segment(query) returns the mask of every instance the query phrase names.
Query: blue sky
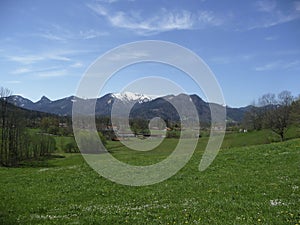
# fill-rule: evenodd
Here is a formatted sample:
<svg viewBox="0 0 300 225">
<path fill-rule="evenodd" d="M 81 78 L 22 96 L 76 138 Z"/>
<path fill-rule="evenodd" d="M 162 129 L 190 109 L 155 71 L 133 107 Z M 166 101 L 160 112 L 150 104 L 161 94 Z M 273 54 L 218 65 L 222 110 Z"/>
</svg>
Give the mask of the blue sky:
<svg viewBox="0 0 300 225">
<path fill-rule="evenodd" d="M 300 94 L 300 1 L 282 0 L 237 1 L 233 0 L 216 1 L 212 0 L 183 1 L 155 0 L 66 0 L 62 1 L 54 0 L 49 1 L 31 0 L 24 1 L 18 0 L 1 0 L 0 5 L 0 85 L 10 89 L 14 92 L 35 101 L 45 95 L 53 100 L 75 94 L 79 81 L 90 64 L 107 51 L 118 46 L 129 42 L 145 40 L 160 40 L 173 42 L 190 49 L 200 56 L 208 65 L 214 73 L 223 91 L 226 103 L 230 106 L 246 106 L 263 94 L 270 92 L 277 93 L 283 90 L 290 90 L 294 96 Z M 194 84 L 179 71 L 159 65 L 148 65 L 126 68 L 118 78 L 118 74 L 108 83 L 104 92 L 117 92 L 126 83 L 143 76 L 172 76 L 172 80 L 183 86 L 188 93 L 202 93 Z"/>
</svg>

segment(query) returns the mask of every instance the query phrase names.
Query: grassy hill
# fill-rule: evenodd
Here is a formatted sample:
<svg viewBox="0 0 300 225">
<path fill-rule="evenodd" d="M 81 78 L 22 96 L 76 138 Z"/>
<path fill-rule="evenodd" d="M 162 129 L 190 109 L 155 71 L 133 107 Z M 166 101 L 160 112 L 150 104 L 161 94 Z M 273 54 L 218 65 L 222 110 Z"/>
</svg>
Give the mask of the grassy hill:
<svg viewBox="0 0 300 225">
<path fill-rule="evenodd" d="M 196 151 L 189 163 L 173 177 L 161 183 L 144 187 L 132 187 L 119 185 L 101 177 L 86 164 L 80 154 L 65 154 L 65 158 L 55 158 L 37 163 L 27 167 L 19 168 L 0 168 L 0 224 L 7 224 L 150 224 L 274 224 L 300 224 L 300 218 L 300 166 L 300 138 L 281 143 L 229 148 L 231 139 L 226 138 L 224 144 L 230 143 L 222 149 L 213 163 L 205 172 L 199 172 L 198 167 L 205 144 L 205 139 L 200 140 Z M 168 155 L 176 144 L 177 139 L 166 139 L 162 145 L 151 153 L 140 152 L 134 156 L 117 142 L 109 142 L 109 147 L 116 158 L 134 164 L 146 164 L 160 160 Z"/>
</svg>

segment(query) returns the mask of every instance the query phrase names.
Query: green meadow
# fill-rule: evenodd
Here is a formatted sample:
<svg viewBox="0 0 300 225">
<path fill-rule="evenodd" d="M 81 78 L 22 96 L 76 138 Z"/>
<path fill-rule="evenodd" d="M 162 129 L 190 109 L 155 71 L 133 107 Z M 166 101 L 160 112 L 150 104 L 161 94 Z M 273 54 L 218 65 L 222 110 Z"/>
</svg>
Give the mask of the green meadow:
<svg viewBox="0 0 300 225">
<path fill-rule="evenodd" d="M 37 162 L 29 161 L 17 168 L 0 168 L 0 224 L 229 224 L 300 224 L 300 139 L 293 139 L 283 142 L 267 144 L 277 138 L 270 133 L 263 132 L 235 133 L 226 135 L 222 148 L 213 163 L 203 172 L 198 172 L 198 166 L 207 142 L 207 137 L 200 138 L 196 151 L 187 165 L 171 178 L 160 183 L 149 186 L 135 187 L 120 185 L 112 182 L 102 177 L 89 167 L 80 154 L 61 153 Z M 169 155 L 176 145 L 178 140 L 174 139 L 165 139 L 161 145 L 152 151 L 148 152 L 134 152 L 127 149 L 119 142 L 108 142 L 107 146 L 111 153 L 118 159 L 134 165 L 144 165 L 160 161 Z M 59 144 L 59 138 L 55 141 Z"/>
</svg>

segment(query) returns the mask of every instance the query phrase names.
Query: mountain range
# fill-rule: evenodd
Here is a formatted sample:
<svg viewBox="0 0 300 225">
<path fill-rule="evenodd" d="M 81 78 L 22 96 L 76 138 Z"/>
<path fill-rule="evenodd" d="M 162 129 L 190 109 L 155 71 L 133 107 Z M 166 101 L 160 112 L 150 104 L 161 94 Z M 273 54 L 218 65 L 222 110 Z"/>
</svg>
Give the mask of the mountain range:
<svg viewBox="0 0 300 225">
<path fill-rule="evenodd" d="M 197 95 L 188 95 L 184 94 L 174 95 L 170 95 L 154 98 L 146 95 L 127 92 L 122 93 L 110 93 L 96 99 L 90 99 L 84 100 L 78 97 L 72 96 L 52 101 L 44 95 L 39 101 L 35 102 L 18 95 L 13 95 L 8 97 L 8 101 L 16 106 L 31 110 L 54 114 L 62 116 L 72 116 L 72 106 L 74 101 L 82 100 L 88 103 L 96 100 L 95 114 L 99 116 L 110 116 L 112 112 L 117 113 L 117 116 L 125 116 L 129 114 L 131 118 L 135 118 L 150 119 L 157 116 L 167 120 L 179 121 L 179 116 L 172 103 L 175 103 L 182 106 L 183 111 L 187 100 L 192 101 L 196 108 L 201 122 L 210 122 L 210 109 L 209 104 L 203 100 Z M 249 107 L 235 108 L 226 107 L 227 117 L 227 121 L 237 122 L 241 122 L 245 113 L 252 106 L 247 106 Z M 219 109 L 225 106 L 223 106 L 216 104 L 212 104 Z"/>
</svg>

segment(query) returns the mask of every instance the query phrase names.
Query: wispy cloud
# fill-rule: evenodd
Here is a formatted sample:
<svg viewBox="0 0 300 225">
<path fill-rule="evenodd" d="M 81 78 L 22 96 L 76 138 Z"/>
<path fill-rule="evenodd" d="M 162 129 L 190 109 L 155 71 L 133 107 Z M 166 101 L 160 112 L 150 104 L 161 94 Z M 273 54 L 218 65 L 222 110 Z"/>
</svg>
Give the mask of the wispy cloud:
<svg viewBox="0 0 300 225">
<path fill-rule="evenodd" d="M 283 50 L 277 51 L 273 53 L 272 54 L 283 57 L 286 56 L 292 56 L 294 57 L 298 55 L 299 58 L 300 54 L 300 49 L 285 49 L 287 50 Z"/>
<path fill-rule="evenodd" d="M 264 38 L 266 41 L 273 41 L 278 39 L 278 36 L 268 36 Z"/>
<path fill-rule="evenodd" d="M 55 54 L 51 55 L 46 55 L 45 58 L 47 59 L 61 61 L 71 61 L 71 58 L 64 56 L 60 55 L 56 55 Z"/>
<path fill-rule="evenodd" d="M 214 57 L 213 57 L 209 60 L 213 63 L 218 64 L 228 64 L 233 62 L 234 61 L 233 58 L 226 56 L 216 56 Z"/>
<path fill-rule="evenodd" d="M 250 54 L 241 54 L 233 56 L 217 56 L 210 58 L 210 60 L 212 63 L 219 64 L 232 64 L 242 62 L 248 61 L 254 58 L 255 56 L 255 54 L 248 53 Z"/>
<path fill-rule="evenodd" d="M 44 76 L 41 74 L 50 74 L 54 72 L 55 71 L 60 71 L 64 70 L 60 67 L 54 66 L 52 67 L 47 67 L 37 68 L 27 67 L 19 68 L 11 72 L 11 74 L 19 75 L 24 74 L 28 74 L 33 75 Z"/>
<path fill-rule="evenodd" d="M 275 9 L 277 4 L 276 3 L 275 1 L 269 0 L 259 0 L 261 1 L 257 1 L 255 4 L 257 7 L 258 11 L 267 12 L 271 12 Z"/>
<path fill-rule="evenodd" d="M 82 68 L 84 66 L 81 62 L 77 62 L 75 63 L 69 66 L 72 68 Z"/>
<path fill-rule="evenodd" d="M 89 39 L 93 39 L 99 37 L 108 36 L 109 34 L 109 32 L 103 31 L 98 31 L 91 29 L 90 30 L 82 31 L 80 31 L 80 37 L 87 40 Z"/>
<path fill-rule="evenodd" d="M 54 33 L 45 32 L 47 33 L 39 33 L 36 35 L 46 39 L 54 41 L 66 41 L 66 37 L 61 36 L 53 34 Z"/>
<path fill-rule="evenodd" d="M 46 52 L 48 53 L 43 53 L 32 55 L 34 54 L 26 55 L 15 55 L 7 56 L 8 61 L 12 61 L 27 65 L 29 64 L 33 64 L 38 62 L 45 61 L 53 60 L 58 61 L 71 61 L 71 59 L 65 55 L 68 53 L 61 52 L 63 53 L 57 52 Z"/>
<path fill-rule="evenodd" d="M 275 61 L 277 62 L 272 62 L 259 66 L 258 66 L 254 69 L 257 71 L 264 71 L 273 70 L 279 67 L 280 61 Z"/>
<path fill-rule="evenodd" d="M 57 77 L 66 76 L 68 73 L 68 71 L 64 69 L 62 70 L 54 70 L 46 71 L 38 73 L 37 72 L 37 76 L 46 78 L 47 77 Z"/>
<path fill-rule="evenodd" d="M 43 56 L 31 55 L 23 55 L 21 56 L 7 56 L 8 60 L 13 61 L 24 64 L 32 64 L 45 59 Z"/>
<path fill-rule="evenodd" d="M 300 3 L 295 3 L 294 5 L 290 5 L 290 9 L 286 9 L 284 10 L 277 5 L 275 1 L 265 0 L 261 0 L 254 3 L 257 11 L 261 13 L 260 18 L 261 16 L 261 18 L 257 20 L 256 24 L 249 26 L 248 30 L 250 30 L 260 28 L 267 28 L 275 26 L 289 22 L 299 19 L 300 19 Z"/>
<path fill-rule="evenodd" d="M 186 10 L 171 10 L 161 9 L 158 13 L 153 15 L 146 18 L 139 13 L 134 11 L 128 12 L 120 11 L 112 12 L 103 6 L 99 4 L 93 4 L 95 5 L 88 4 L 88 7 L 101 16 L 108 20 L 111 25 L 115 27 L 131 30 L 138 34 L 143 35 L 150 35 L 173 30 L 187 30 L 198 29 L 203 28 L 207 26 L 217 26 L 222 24 L 222 21 L 215 16 L 213 12 L 209 11 L 200 11 L 196 13 L 191 12 Z"/>
<path fill-rule="evenodd" d="M 300 1 L 296 1 L 295 3 L 294 1 L 294 8 L 296 11 L 300 11 Z"/>
<path fill-rule="evenodd" d="M 9 81 L 5 81 L 6 84 L 18 84 L 22 82 L 18 80 L 11 80 Z"/>
<path fill-rule="evenodd" d="M 84 65 L 80 62 L 76 62 L 72 64 L 64 67 L 60 66 L 44 67 L 39 66 L 38 68 L 37 66 L 31 67 L 22 67 L 15 70 L 11 72 L 11 74 L 18 75 L 31 75 L 31 76 L 44 78 L 49 77 L 58 77 L 65 76 L 71 74 L 71 70 L 70 69 L 74 68 L 76 69 L 84 67 Z"/>
<path fill-rule="evenodd" d="M 105 3 L 110 3 L 108 4 L 114 3 L 120 1 L 118 0 L 97 0 L 100 2 Z"/>
<path fill-rule="evenodd" d="M 22 74 L 31 72 L 33 70 L 31 70 L 27 68 L 20 68 L 18 69 L 17 69 L 11 72 L 11 74 Z"/>
<path fill-rule="evenodd" d="M 291 68 L 299 68 L 300 66 L 300 60 L 296 60 L 289 62 L 284 64 L 284 66 L 283 64 L 284 68 L 288 69 Z"/>
<path fill-rule="evenodd" d="M 109 35 L 110 34 L 106 31 L 100 31 L 93 29 L 84 29 L 73 31 L 70 30 L 65 27 L 60 26 L 62 25 L 52 24 L 49 24 L 45 25 L 47 28 L 40 29 L 39 31 L 33 34 L 29 35 L 34 36 L 46 39 L 50 41 L 67 42 L 67 41 L 92 39 Z"/>
<path fill-rule="evenodd" d="M 271 62 L 257 67 L 254 69 L 257 71 L 268 71 L 272 70 L 289 69 L 296 69 L 300 68 L 300 60 L 295 60 L 287 62 L 278 60 L 278 61 Z"/>
<path fill-rule="evenodd" d="M 109 58 L 109 60 L 114 61 L 121 61 L 131 59 L 138 59 L 140 60 L 144 58 L 142 57 L 146 57 L 150 55 L 146 52 L 142 51 L 132 51 L 132 49 L 128 49 L 128 51 L 119 52 L 115 54 L 111 54 Z"/>
<path fill-rule="evenodd" d="M 199 23 L 196 24 L 199 26 L 203 26 L 201 27 L 208 26 L 217 26 L 222 25 L 224 21 L 220 18 L 219 18 L 211 11 L 200 11 L 199 13 L 198 11 L 198 16 L 197 16 Z"/>
<path fill-rule="evenodd" d="M 46 40 L 53 41 L 65 42 L 69 39 L 70 39 L 74 38 L 74 34 L 73 34 L 67 29 L 57 24 L 51 23 L 49 24 L 47 23 L 35 33 L 34 33 L 30 35 L 34 36 L 46 39 Z"/>
</svg>

